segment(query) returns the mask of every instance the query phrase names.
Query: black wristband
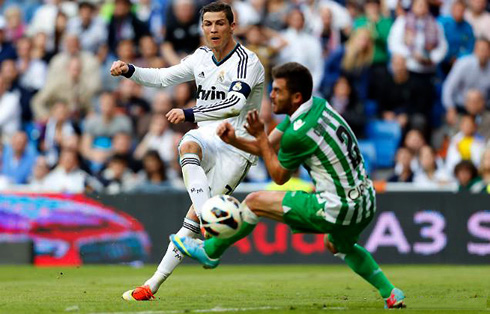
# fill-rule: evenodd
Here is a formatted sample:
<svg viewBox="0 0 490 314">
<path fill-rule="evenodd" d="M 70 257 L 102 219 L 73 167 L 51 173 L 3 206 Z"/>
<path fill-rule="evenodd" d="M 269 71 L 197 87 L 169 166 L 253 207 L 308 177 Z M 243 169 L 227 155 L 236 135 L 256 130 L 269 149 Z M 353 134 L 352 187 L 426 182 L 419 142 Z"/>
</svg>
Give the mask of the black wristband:
<svg viewBox="0 0 490 314">
<path fill-rule="evenodd" d="M 191 122 L 195 122 L 195 120 L 194 113 L 192 108 L 188 108 L 190 109 L 183 109 L 184 114 L 185 118 L 185 121 Z"/>
<path fill-rule="evenodd" d="M 124 77 L 129 78 L 134 74 L 135 70 L 135 69 L 134 65 L 130 64 L 128 64 L 128 68 L 129 68 L 128 72 L 122 74 Z"/>
</svg>

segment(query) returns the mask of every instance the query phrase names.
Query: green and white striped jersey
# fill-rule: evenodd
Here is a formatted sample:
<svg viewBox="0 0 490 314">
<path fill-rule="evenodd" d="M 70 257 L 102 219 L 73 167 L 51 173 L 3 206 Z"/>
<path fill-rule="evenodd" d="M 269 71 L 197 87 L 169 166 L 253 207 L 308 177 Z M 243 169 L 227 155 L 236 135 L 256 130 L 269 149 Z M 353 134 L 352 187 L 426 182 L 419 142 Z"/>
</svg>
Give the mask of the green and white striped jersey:
<svg viewBox="0 0 490 314">
<path fill-rule="evenodd" d="M 278 157 L 280 164 L 288 170 L 295 170 L 302 164 L 308 171 L 315 185 L 318 201 L 325 204 L 324 219 L 330 222 L 341 225 L 349 225 L 359 223 L 374 214 L 375 208 L 375 194 L 372 182 L 368 177 L 365 168 L 363 158 L 359 150 L 357 139 L 346 122 L 324 99 L 314 97 L 301 105 L 293 115 L 287 118 L 277 126 L 278 131 L 283 132 Z"/>
</svg>

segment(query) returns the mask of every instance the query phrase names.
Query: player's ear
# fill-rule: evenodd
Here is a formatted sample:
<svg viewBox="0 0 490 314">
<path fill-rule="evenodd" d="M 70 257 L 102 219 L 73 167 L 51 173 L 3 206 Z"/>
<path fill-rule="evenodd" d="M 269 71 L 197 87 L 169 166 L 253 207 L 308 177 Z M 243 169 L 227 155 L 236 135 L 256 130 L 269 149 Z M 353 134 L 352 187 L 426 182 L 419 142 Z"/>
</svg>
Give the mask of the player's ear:
<svg viewBox="0 0 490 314">
<path fill-rule="evenodd" d="M 303 103 L 304 101 L 301 93 L 299 92 L 294 92 L 296 93 L 292 94 L 292 102 L 299 105 Z"/>
<path fill-rule="evenodd" d="M 232 22 L 230 25 L 231 31 L 232 35 L 235 30 L 236 26 L 236 22 Z"/>
</svg>

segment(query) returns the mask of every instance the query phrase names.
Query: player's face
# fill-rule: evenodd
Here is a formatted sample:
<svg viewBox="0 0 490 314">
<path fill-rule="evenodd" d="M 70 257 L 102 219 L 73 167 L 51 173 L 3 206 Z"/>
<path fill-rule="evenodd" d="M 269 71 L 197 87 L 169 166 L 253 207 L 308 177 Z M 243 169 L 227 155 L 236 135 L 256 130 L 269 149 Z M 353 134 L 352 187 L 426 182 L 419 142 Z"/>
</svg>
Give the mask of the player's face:
<svg viewBox="0 0 490 314">
<path fill-rule="evenodd" d="M 235 27 L 235 23 L 230 24 L 227 19 L 224 12 L 206 12 L 203 16 L 202 28 L 205 38 L 206 43 L 208 47 L 214 50 L 219 50 L 225 48 L 232 38 L 233 32 Z"/>
<path fill-rule="evenodd" d="M 286 84 L 286 80 L 282 78 L 275 78 L 272 85 L 272 90 L 270 94 L 272 105 L 273 112 L 276 114 L 288 113 L 290 109 L 292 101 L 291 95 L 287 88 Z"/>
</svg>

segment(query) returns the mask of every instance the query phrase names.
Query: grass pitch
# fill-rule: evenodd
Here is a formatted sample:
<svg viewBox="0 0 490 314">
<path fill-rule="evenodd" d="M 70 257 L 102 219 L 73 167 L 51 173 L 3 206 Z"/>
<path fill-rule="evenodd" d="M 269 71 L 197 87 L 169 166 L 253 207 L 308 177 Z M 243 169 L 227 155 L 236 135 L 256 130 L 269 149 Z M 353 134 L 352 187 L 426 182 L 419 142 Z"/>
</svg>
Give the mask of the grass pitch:
<svg viewBox="0 0 490 314">
<path fill-rule="evenodd" d="M 125 266 L 85 266 L 77 268 L 39 268 L 19 266 L 0 266 L 0 313 L 121 313 L 146 314 L 232 312 L 257 313 L 388 313 L 382 309 L 384 303 L 375 290 L 343 265 L 257 266 L 221 266 L 215 270 L 204 270 L 199 266 L 185 265 L 178 268 L 157 294 L 157 300 L 150 302 L 127 302 L 119 298 L 123 292 L 142 283 L 153 273 L 155 266 L 136 268 Z M 417 313 L 490 313 L 489 295 L 490 287 L 490 266 L 383 266 L 384 270 L 393 283 L 403 289 L 406 294 L 408 308 L 402 311 Z"/>
</svg>

